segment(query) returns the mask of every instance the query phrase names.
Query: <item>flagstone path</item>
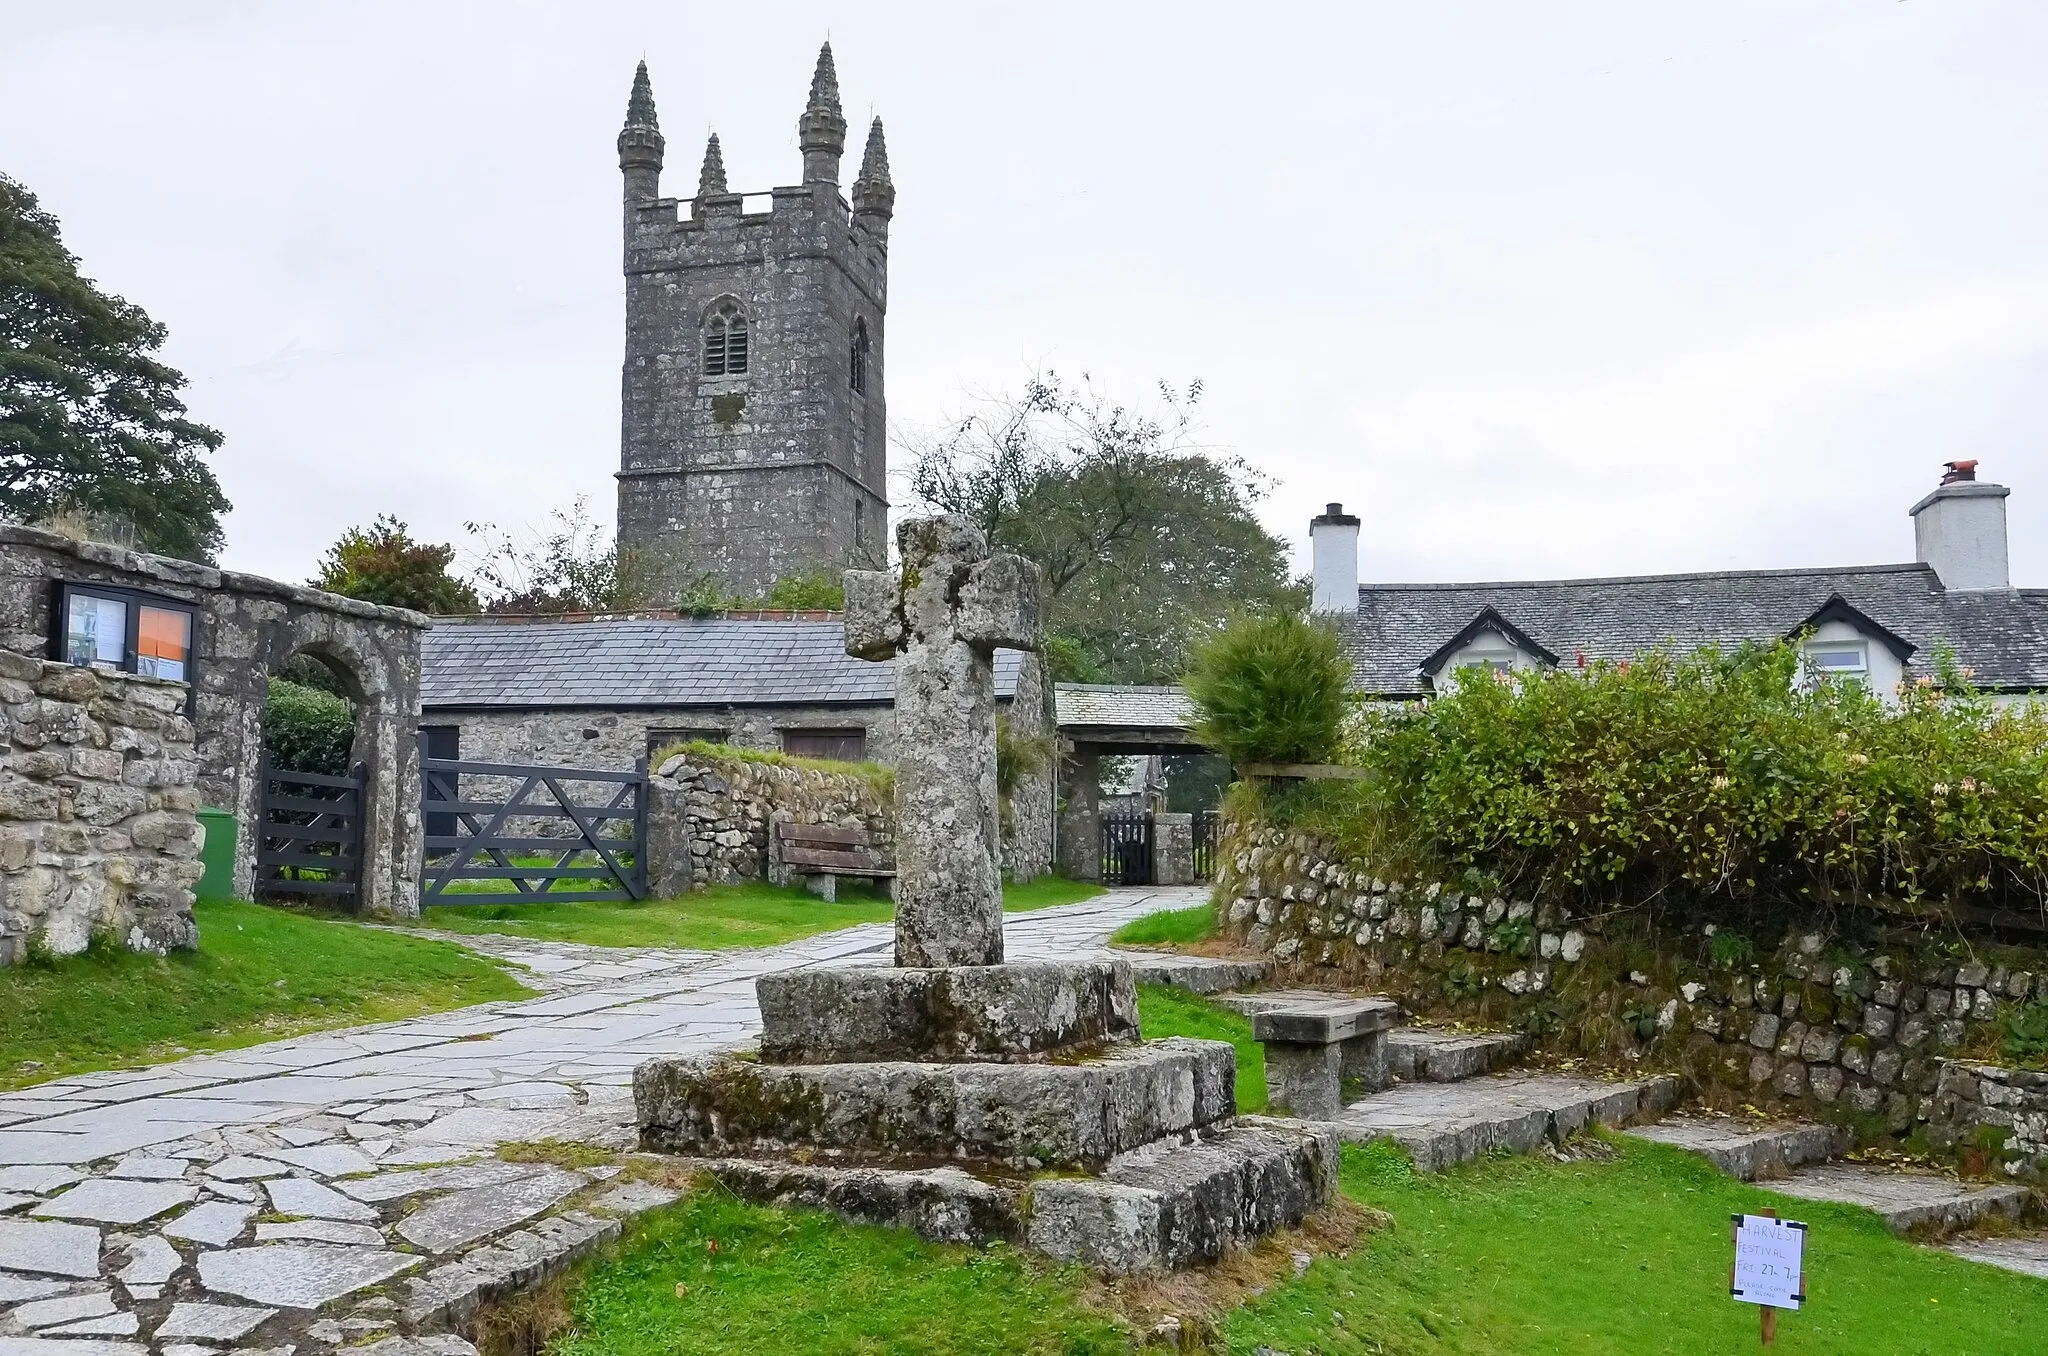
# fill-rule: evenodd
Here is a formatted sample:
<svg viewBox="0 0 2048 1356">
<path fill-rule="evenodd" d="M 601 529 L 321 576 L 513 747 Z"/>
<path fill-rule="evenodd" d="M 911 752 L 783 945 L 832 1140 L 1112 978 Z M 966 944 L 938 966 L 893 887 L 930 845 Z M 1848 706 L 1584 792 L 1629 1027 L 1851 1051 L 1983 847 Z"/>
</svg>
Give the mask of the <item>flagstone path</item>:
<svg viewBox="0 0 2048 1356">
<path fill-rule="evenodd" d="M 892 928 L 873 923 L 757 951 L 619 950 L 496 936 L 451 939 L 531 968 L 544 994 L 381 1025 L 326 1032 L 139 1069 L 79 1075 L 0 1095 L 0 1356 L 193 1356 L 223 1350 L 316 1352 L 456 1320 L 489 1294 L 618 1233 L 619 1218 L 674 1197 L 646 1183 L 611 1180 L 619 1170 L 502 1162 L 486 1155 L 503 1142 L 574 1139 L 622 1150 L 634 1143 L 631 1073 L 645 1058 L 731 1049 L 759 1034 L 753 982 L 764 973 L 813 965 L 889 965 Z M 1083 903 L 1005 916 L 1008 958 L 1078 960 L 1101 952 L 1114 928 L 1149 912 L 1199 903 L 1207 887 L 1116 890 Z M 457 1350 L 391 1336 L 390 1353 Z M 358 1295 L 346 1316 L 332 1309 Z"/>
</svg>

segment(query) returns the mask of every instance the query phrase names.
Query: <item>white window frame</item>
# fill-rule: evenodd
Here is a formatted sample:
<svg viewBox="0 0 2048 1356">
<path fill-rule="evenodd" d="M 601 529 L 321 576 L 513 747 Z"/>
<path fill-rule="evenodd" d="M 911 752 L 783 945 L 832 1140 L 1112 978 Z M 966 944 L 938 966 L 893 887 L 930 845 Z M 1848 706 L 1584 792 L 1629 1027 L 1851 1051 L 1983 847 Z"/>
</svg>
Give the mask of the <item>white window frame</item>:
<svg viewBox="0 0 2048 1356">
<path fill-rule="evenodd" d="M 1802 662 L 1809 681 L 1815 683 L 1825 679 L 1851 680 L 1868 687 L 1871 680 L 1870 640 L 1858 638 L 1839 640 L 1809 640 L 1802 646 Z M 1846 653 L 1852 651 L 1860 656 L 1860 662 L 1854 667 L 1843 665 L 1824 665 L 1817 661 L 1822 653 Z"/>
</svg>

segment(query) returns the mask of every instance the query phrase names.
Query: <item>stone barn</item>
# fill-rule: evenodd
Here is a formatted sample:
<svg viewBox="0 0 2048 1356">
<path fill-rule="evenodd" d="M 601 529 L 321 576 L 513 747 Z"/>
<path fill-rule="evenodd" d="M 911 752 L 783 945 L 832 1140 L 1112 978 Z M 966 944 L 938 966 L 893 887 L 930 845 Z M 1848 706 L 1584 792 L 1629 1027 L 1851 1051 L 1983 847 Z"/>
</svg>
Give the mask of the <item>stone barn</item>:
<svg viewBox="0 0 2048 1356">
<path fill-rule="evenodd" d="M 365 767 L 358 908 L 402 916 L 417 915 L 421 852 L 417 747 L 420 640 L 429 622 L 418 613 L 353 600 L 282 582 L 96 543 L 24 526 L 0 525 L 0 649 L 99 670 L 187 684 L 200 796 L 207 806 L 233 812 L 239 825 L 233 889 L 243 899 L 253 894 L 268 677 L 296 656 L 311 656 L 336 675 L 357 710 L 352 761 Z"/>
<path fill-rule="evenodd" d="M 421 743 L 428 756 L 476 761 L 627 770 L 666 745 L 695 740 L 832 760 L 892 762 L 895 744 L 892 664 L 868 663 L 848 656 L 839 614 L 751 612 L 700 617 L 647 613 L 628 618 L 439 618 L 425 637 L 421 683 Z M 1050 761 L 1041 772 L 1024 778 L 1015 794 L 1007 866 L 1025 880 L 1051 869 L 1052 795 Z M 1050 727 L 1049 702 L 1036 656 L 1000 649 L 994 666 L 999 705 L 1019 734 L 1045 733 Z"/>
</svg>

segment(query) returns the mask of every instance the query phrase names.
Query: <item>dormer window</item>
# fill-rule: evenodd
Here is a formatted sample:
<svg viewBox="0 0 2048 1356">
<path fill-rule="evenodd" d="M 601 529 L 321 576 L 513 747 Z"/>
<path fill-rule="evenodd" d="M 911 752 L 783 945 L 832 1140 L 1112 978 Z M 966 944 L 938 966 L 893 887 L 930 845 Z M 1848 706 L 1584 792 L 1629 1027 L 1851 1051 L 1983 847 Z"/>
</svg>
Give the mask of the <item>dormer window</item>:
<svg viewBox="0 0 2048 1356">
<path fill-rule="evenodd" d="M 1870 673 L 1868 644 L 1862 641 L 1815 641 L 1805 645 L 1804 656 L 1809 674 L 1816 679 L 1827 679 L 1867 685 Z"/>
<path fill-rule="evenodd" d="M 704 375 L 711 378 L 747 374 L 749 361 L 749 342 L 748 323 L 744 312 L 736 301 L 728 298 L 716 304 L 706 318 L 704 338 Z"/>
<path fill-rule="evenodd" d="M 870 345 L 864 319 L 857 319 L 851 335 L 849 371 L 851 389 L 856 393 L 865 394 L 867 382 L 867 369 Z"/>
</svg>

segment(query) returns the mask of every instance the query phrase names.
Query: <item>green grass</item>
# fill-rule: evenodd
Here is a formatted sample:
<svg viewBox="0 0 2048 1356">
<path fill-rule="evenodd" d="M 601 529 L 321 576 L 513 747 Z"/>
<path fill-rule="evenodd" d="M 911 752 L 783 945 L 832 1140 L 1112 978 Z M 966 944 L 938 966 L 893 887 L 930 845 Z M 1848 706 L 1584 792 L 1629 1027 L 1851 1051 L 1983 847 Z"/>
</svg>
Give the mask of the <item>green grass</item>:
<svg viewBox="0 0 2048 1356">
<path fill-rule="evenodd" d="M 677 1356 L 772 1353 L 926 1353 L 1046 1356 L 1122 1356 L 1130 1346 L 1119 1324 L 1082 1306 L 1080 1273 L 1026 1260 L 1006 1249 L 977 1250 L 924 1244 L 905 1231 L 846 1225 L 820 1213 L 747 1206 L 714 1189 L 703 1189 L 635 1224 L 614 1257 L 583 1270 L 570 1298 L 573 1327 L 548 1347 L 550 1356 Z"/>
<path fill-rule="evenodd" d="M 797 887 L 778 887 L 759 882 L 709 887 L 672 899 L 658 901 L 435 905 L 425 909 L 423 926 L 460 933 L 498 933 L 603 946 L 636 947 L 647 946 L 713 950 L 773 945 L 862 923 L 890 921 L 894 906 L 879 890 L 841 880 L 836 903 L 828 903 Z M 1078 901 L 1103 892 L 1100 885 L 1050 877 L 1004 888 L 1005 908 L 1016 912 Z"/>
<path fill-rule="evenodd" d="M 1225 1327 L 1230 1352 L 1249 1353 L 1262 1346 L 1294 1353 L 1521 1353 L 1704 1356 L 1758 1347 L 1758 1311 L 1728 1298 L 1729 1215 L 1768 1206 L 1810 1225 L 1806 1256 L 1808 1308 L 1778 1316 L 1777 1352 L 1899 1355 L 2037 1353 L 2048 1322 L 2048 1283 L 1975 1264 L 1897 1240 L 1868 1211 L 1777 1196 L 1722 1176 L 1702 1161 L 1670 1148 L 1617 1138 L 1618 1159 L 1561 1166 L 1529 1157 L 1496 1157 L 1438 1175 L 1417 1174 L 1399 1151 L 1386 1144 L 1346 1152 L 1342 1186 L 1350 1196 L 1392 1214 L 1395 1223 L 1344 1259 L 1320 1259 L 1302 1279 L 1277 1288 L 1234 1313 Z"/>
<path fill-rule="evenodd" d="M 194 911 L 200 927 L 199 950 L 159 959 L 101 947 L 77 957 L 0 969 L 0 1088 L 12 1088 L 77 1072 L 161 1061 L 194 1051 L 234 1048 L 318 1028 L 382 1021 L 531 993 L 498 966 L 450 944 L 394 934 L 245 903 L 201 902 Z"/>
<path fill-rule="evenodd" d="M 1022 912 L 1078 902 L 1103 894 L 1106 888 L 1095 882 L 1078 881 L 1047 875 L 1025 883 L 1007 883 L 1003 891 L 1004 909 L 1008 912 Z"/>
<path fill-rule="evenodd" d="M 617 947 L 670 947 L 713 950 L 768 946 L 863 923 L 890 920 L 894 905 L 879 891 L 841 881 L 838 902 L 828 903 L 801 889 L 778 887 L 759 882 L 708 887 L 673 899 L 653 901 L 438 905 L 424 910 L 423 926 L 460 933 L 489 933 Z"/>
<path fill-rule="evenodd" d="M 1112 943 L 1135 945 L 1190 945 L 1208 940 L 1215 933 L 1216 911 L 1212 903 L 1186 908 L 1152 913 L 1129 922 L 1115 932 L 1111 939 Z"/>
<path fill-rule="evenodd" d="M 1266 1101 L 1262 1047 L 1252 1038 L 1250 1023 L 1245 1017 L 1176 988 L 1144 985 L 1139 987 L 1139 1010 L 1141 1034 L 1147 1040 L 1178 1036 L 1227 1041 L 1236 1048 L 1236 1099 L 1239 1112 L 1264 1111 Z"/>
</svg>

